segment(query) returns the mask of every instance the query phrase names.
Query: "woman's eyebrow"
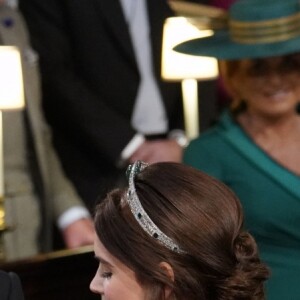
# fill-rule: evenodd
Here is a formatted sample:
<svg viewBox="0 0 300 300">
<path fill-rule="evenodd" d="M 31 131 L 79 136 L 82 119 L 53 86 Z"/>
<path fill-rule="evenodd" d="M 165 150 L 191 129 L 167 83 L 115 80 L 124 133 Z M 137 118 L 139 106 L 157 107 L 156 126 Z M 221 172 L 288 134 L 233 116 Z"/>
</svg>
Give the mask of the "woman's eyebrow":
<svg viewBox="0 0 300 300">
<path fill-rule="evenodd" d="M 97 261 L 102 264 L 107 265 L 111 267 L 113 267 L 112 264 L 107 261 L 99 256 L 96 255 L 94 256 Z"/>
</svg>

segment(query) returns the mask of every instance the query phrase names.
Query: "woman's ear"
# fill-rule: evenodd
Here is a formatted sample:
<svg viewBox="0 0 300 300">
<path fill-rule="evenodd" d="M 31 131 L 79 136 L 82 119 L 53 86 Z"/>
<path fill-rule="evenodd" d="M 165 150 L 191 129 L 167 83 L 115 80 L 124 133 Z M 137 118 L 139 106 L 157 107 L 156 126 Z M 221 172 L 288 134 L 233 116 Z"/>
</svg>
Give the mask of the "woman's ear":
<svg viewBox="0 0 300 300">
<path fill-rule="evenodd" d="M 170 281 L 174 282 L 175 278 L 174 272 L 173 269 L 169 263 L 165 262 L 161 262 L 159 265 L 159 266 L 167 276 L 170 280 Z M 172 293 L 172 288 L 170 286 L 166 286 L 165 289 L 165 299 L 169 299 L 169 298 Z"/>
<path fill-rule="evenodd" d="M 159 265 L 159 266 L 169 278 L 173 283 L 175 278 L 173 269 L 169 263 L 165 262 L 161 262 Z"/>
</svg>

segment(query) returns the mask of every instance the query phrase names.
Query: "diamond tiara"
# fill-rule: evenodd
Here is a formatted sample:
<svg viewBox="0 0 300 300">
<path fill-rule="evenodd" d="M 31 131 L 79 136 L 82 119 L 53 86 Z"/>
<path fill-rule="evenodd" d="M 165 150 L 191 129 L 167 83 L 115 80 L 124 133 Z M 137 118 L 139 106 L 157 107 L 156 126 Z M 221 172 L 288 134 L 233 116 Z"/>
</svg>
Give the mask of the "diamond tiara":
<svg viewBox="0 0 300 300">
<path fill-rule="evenodd" d="M 185 253 L 174 241 L 160 230 L 157 226 L 151 219 L 142 206 L 140 201 L 137 195 L 134 182 L 135 176 L 146 168 L 148 164 L 141 161 L 137 161 L 133 164 L 128 166 L 126 173 L 128 177 L 129 185 L 127 195 L 127 202 L 129 206 L 132 213 L 139 224 L 146 233 L 157 240 L 160 243 L 169 249 L 175 252 L 180 253 Z"/>
</svg>

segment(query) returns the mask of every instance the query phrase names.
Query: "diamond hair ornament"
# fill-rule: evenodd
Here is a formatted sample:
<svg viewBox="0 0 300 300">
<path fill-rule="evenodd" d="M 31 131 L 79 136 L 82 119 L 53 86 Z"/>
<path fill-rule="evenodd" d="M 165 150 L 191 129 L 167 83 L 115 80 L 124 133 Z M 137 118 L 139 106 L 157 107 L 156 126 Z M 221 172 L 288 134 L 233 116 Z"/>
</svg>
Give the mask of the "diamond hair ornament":
<svg viewBox="0 0 300 300">
<path fill-rule="evenodd" d="M 175 242 L 169 237 L 163 233 L 151 219 L 142 206 L 140 201 L 137 195 L 134 182 L 135 176 L 145 169 L 149 165 L 141 161 L 137 161 L 133 164 L 128 166 L 126 173 L 127 177 L 128 177 L 129 185 L 126 199 L 132 213 L 139 224 L 146 233 L 155 239 L 160 243 L 169 249 L 173 251 L 182 254 L 186 252 L 182 251 L 176 242 Z"/>
</svg>

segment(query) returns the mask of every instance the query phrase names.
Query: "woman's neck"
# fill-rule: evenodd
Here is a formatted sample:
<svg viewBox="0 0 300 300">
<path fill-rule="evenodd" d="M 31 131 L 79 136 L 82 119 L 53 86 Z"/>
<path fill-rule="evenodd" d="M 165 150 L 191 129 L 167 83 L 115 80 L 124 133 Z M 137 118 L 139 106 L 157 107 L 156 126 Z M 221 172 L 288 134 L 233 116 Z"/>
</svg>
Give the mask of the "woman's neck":
<svg viewBox="0 0 300 300">
<path fill-rule="evenodd" d="M 249 112 L 245 112 L 240 114 L 237 119 L 239 123 L 256 144 L 270 156 L 280 164 L 299 176 L 300 174 L 300 157 L 299 153 L 300 145 L 300 115 L 296 113 L 287 117 L 277 118 L 268 118 Z"/>
<path fill-rule="evenodd" d="M 272 138 L 272 136 L 279 138 L 285 138 L 296 133 L 298 129 L 300 133 L 300 115 L 295 112 L 287 115 L 279 116 L 275 117 L 257 114 L 250 111 L 246 111 L 238 116 L 238 121 L 244 129 L 251 137 L 255 139 L 259 137 Z"/>
</svg>

